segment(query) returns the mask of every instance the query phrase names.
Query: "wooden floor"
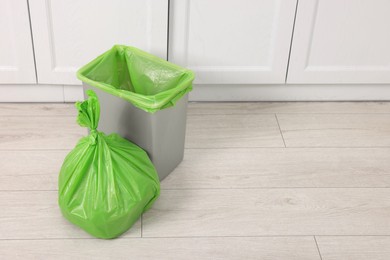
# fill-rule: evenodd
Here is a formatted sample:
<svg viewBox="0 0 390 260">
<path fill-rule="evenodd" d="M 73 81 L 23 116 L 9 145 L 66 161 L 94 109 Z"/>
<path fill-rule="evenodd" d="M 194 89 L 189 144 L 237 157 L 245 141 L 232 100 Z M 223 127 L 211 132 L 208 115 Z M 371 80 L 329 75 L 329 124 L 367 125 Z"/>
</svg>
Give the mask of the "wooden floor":
<svg viewBox="0 0 390 260">
<path fill-rule="evenodd" d="M 320 103 L 190 103 L 189 108 L 185 160 L 162 184 L 161 197 L 133 228 L 118 240 L 97 240 L 67 222 L 61 215 L 57 203 L 57 178 L 59 169 L 65 156 L 86 132 L 75 123 L 76 112 L 72 104 L 0 104 L 0 259 L 243 259 L 276 259 L 361 260 L 390 259 L 390 103 Z"/>
</svg>

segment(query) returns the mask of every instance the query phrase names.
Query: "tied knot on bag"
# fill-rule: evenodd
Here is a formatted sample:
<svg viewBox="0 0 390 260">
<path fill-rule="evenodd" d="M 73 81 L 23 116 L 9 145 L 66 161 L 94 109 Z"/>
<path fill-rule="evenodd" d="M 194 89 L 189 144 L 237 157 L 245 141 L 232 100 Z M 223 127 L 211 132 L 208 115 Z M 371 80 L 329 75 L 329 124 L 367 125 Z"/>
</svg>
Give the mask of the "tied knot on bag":
<svg viewBox="0 0 390 260">
<path fill-rule="evenodd" d="M 98 132 L 96 129 L 91 129 L 90 132 L 89 139 L 89 143 L 92 145 L 96 145 L 97 142 Z"/>
<path fill-rule="evenodd" d="M 91 145 L 97 145 L 97 138 L 100 133 L 95 129 L 97 129 L 100 115 L 100 107 L 97 96 L 95 92 L 91 90 L 87 90 L 86 94 L 88 95 L 88 99 L 82 102 L 76 102 L 75 105 L 78 111 L 77 121 L 80 126 L 90 128 L 90 133 L 88 137 L 88 140 Z"/>
</svg>

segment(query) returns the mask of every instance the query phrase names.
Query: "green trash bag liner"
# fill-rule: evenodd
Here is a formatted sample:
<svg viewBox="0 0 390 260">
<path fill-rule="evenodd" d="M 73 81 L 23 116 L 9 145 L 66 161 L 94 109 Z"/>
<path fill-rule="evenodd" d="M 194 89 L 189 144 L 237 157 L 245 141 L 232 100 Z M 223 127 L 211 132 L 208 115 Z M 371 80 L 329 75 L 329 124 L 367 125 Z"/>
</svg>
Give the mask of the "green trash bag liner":
<svg viewBox="0 0 390 260">
<path fill-rule="evenodd" d="M 77 73 L 78 78 L 89 85 L 100 89 L 110 94 L 117 96 L 126 100 L 142 110 L 152 113 L 162 109 L 174 106 L 177 101 L 188 92 L 192 90 L 192 82 L 194 78 L 193 72 L 166 61 L 157 57 L 130 46 L 115 45 L 112 49 L 99 56 L 95 59 L 80 69 Z"/>
<path fill-rule="evenodd" d="M 98 125 L 100 110 L 97 95 L 90 89 L 87 93 L 90 97 L 85 101 L 76 103 L 78 114 L 77 122 L 81 126 L 90 128 L 90 134 L 80 139 L 75 148 L 66 156 L 59 175 L 59 206 L 64 217 L 90 234 L 99 238 L 109 239 L 117 237 L 124 233 L 136 222 L 143 212 L 150 208 L 160 193 L 160 183 L 157 173 L 146 152 L 136 145 L 121 137 L 117 134 L 106 135 L 96 130 Z"/>
</svg>

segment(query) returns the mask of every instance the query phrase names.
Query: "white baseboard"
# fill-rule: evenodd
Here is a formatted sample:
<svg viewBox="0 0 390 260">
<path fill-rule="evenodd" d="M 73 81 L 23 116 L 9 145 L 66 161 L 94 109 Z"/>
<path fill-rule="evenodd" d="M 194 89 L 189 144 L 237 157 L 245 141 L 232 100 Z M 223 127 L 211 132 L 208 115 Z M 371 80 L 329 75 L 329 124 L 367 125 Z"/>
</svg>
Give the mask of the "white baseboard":
<svg viewBox="0 0 390 260">
<path fill-rule="evenodd" d="M 189 97 L 190 101 L 390 101 L 390 84 L 382 85 L 355 85 L 304 85 L 300 85 L 199 85 L 195 86 Z"/>
<path fill-rule="evenodd" d="M 40 85 L 32 84 L 30 85 L 0 85 L 0 102 L 64 102 L 64 98 L 63 85 Z"/>
<path fill-rule="evenodd" d="M 74 85 L 51 85 L 41 84 L 21 85 L 18 84 L 14 85 L 0 85 L 0 102 L 73 102 L 83 100 L 82 86 Z"/>
<path fill-rule="evenodd" d="M 76 85 L 64 85 L 64 101 L 67 102 L 72 102 L 79 101 L 84 99 L 82 86 Z"/>
<path fill-rule="evenodd" d="M 190 94 L 190 101 L 390 101 L 390 84 L 378 85 L 358 85 L 353 85 L 195 85 L 193 90 Z M 72 85 L 0 85 L 0 102 L 72 102 L 84 99 L 83 98 L 82 86 Z"/>
</svg>

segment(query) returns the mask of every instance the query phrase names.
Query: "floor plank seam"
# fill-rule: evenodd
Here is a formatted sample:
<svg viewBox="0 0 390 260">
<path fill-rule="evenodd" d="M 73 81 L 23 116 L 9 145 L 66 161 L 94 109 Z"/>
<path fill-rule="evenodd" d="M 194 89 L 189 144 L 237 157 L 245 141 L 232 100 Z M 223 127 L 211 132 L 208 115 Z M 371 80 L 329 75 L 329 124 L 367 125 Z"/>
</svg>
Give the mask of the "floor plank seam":
<svg viewBox="0 0 390 260">
<path fill-rule="evenodd" d="M 142 239 L 143 236 L 143 214 L 141 214 L 140 221 L 141 222 L 140 229 L 140 235 Z"/>
<path fill-rule="evenodd" d="M 71 151 L 72 149 L 68 148 L 70 149 L 49 149 L 45 148 L 41 149 L 37 148 L 39 149 L 0 149 L 0 152 L 3 151 L 11 152 L 9 151 L 18 152 L 25 152 L 32 151 L 30 152 L 41 151 L 39 152 L 44 151 L 49 151 L 47 152 L 54 151 Z"/>
<path fill-rule="evenodd" d="M 345 186 L 343 187 L 239 187 L 219 188 L 161 188 L 161 190 L 173 190 L 171 191 L 180 190 L 247 190 L 268 189 L 389 189 L 390 187 L 351 187 Z"/>
<path fill-rule="evenodd" d="M 281 129 L 277 115 L 275 113 L 275 117 L 279 130 L 280 134 L 282 138 L 285 149 L 287 147 L 286 144 L 283 134 Z"/>
<path fill-rule="evenodd" d="M 251 147 L 207 147 L 203 148 L 199 147 L 187 147 L 184 149 L 189 150 L 215 150 L 220 149 L 218 150 L 225 149 L 283 149 L 287 148 L 288 149 L 361 149 L 378 148 L 382 148 L 386 149 L 390 148 L 390 146 L 287 146 L 289 147 L 277 146 L 270 147 L 262 146 L 253 146 Z"/>
<path fill-rule="evenodd" d="M 287 149 L 341 149 L 389 149 L 390 147 L 390 146 L 358 146 L 354 147 L 350 146 L 340 146 L 342 147 L 334 146 L 302 146 L 296 147 L 292 146 L 286 147 L 282 146 L 278 147 L 269 147 L 263 146 L 265 147 L 258 146 L 260 147 L 213 147 L 215 148 L 207 147 L 203 148 L 197 147 L 186 147 L 185 150 L 211 150 L 234 149 Z M 1 149 L 0 147 L 0 152 L 5 151 L 10 152 L 8 151 L 21 152 L 25 152 L 32 151 L 30 152 L 39 151 L 69 151 L 73 150 L 71 148 L 63 149 L 56 149 L 58 148 L 50 149 L 46 148 L 38 149 L 40 148 L 34 149 L 29 148 L 27 149 Z"/>
<path fill-rule="evenodd" d="M 358 235 L 341 235 L 338 234 L 334 235 L 315 235 L 315 237 L 390 237 L 390 234 L 386 235 L 374 235 L 370 234 Z"/>
<path fill-rule="evenodd" d="M 390 113 L 388 112 L 384 112 L 376 113 L 378 112 L 368 113 L 338 113 L 320 112 L 305 113 L 299 112 L 295 113 L 281 112 L 276 112 L 276 114 L 283 115 L 314 115 L 318 114 L 323 115 L 376 115 L 374 114 L 383 115 L 390 115 Z"/>
<path fill-rule="evenodd" d="M 316 239 L 316 236 L 313 236 L 317 249 L 319 255 L 321 260 L 323 260 L 319 247 Z"/>
<path fill-rule="evenodd" d="M 35 118 L 39 117 L 40 118 L 64 118 L 62 117 L 69 118 L 77 118 L 77 115 L 60 115 L 56 116 L 50 115 L 0 115 L 3 117 L 21 118 Z"/>
<path fill-rule="evenodd" d="M 193 191 L 202 190 L 214 190 L 212 191 L 221 190 L 256 190 L 277 189 L 352 189 L 350 190 L 357 189 L 390 189 L 390 187 L 241 187 L 243 188 L 238 187 L 236 188 L 161 188 L 161 191 L 185 191 L 189 190 Z M 1 190 L 0 188 L 0 192 L 58 192 L 58 189 L 54 190 L 38 190 L 40 189 L 32 190 Z"/>
<path fill-rule="evenodd" d="M 274 114 L 293 115 L 317 115 L 315 114 L 322 115 L 390 115 L 390 113 L 386 112 L 382 112 L 376 113 L 378 112 L 366 113 L 346 113 L 342 112 L 338 113 L 334 112 L 335 113 L 323 112 L 304 113 L 302 112 L 291 113 L 281 112 L 258 112 L 260 113 L 252 112 L 247 112 L 243 113 L 207 113 L 191 114 L 187 114 L 187 116 L 202 116 L 219 115 L 223 115 L 227 116 L 232 115 L 270 115 Z"/>
<path fill-rule="evenodd" d="M 390 237 L 390 233 L 389 235 L 265 235 L 233 236 L 154 236 L 132 237 L 119 237 L 116 239 L 133 239 L 131 240 L 138 239 L 191 239 L 224 238 L 285 238 L 292 237 L 290 238 L 299 237 L 308 237 L 306 238 L 313 237 L 354 237 Z M 0 242 L 3 241 L 39 241 L 62 240 L 102 240 L 94 237 L 82 237 L 84 238 L 77 237 L 71 238 L 67 237 L 65 238 L 55 237 L 53 238 L 0 238 Z"/>
</svg>

